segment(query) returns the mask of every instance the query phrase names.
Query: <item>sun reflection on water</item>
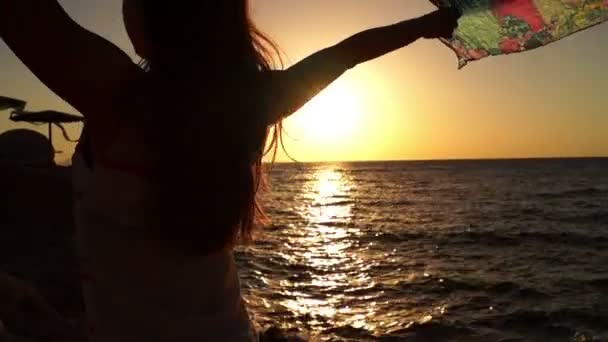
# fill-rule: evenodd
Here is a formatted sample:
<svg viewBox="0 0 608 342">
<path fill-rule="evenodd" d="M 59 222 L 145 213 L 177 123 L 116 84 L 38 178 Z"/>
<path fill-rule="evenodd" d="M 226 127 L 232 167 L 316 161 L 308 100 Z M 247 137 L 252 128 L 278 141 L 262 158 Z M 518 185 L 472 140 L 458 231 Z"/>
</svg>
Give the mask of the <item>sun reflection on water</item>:
<svg viewBox="0 0 608 342">
<path fill-rule="evenodd" d="M 421 262 L 415 257 L 423 245 L 407 250 L 401 249 L 399 243 L 376 238 L 383 227 L 377 227 L 377 218 L 370 210 L 370 198 L 390 198 L 391 194 L 381 193 L 376 184 L 364 181 L 360 173 L 342 165 L 311 165 L 302 173 L 280 174 L 279 190 L 275 194 L 274 210 L 280 210 L 283 219 L 268 235 L 264 244 L 256 246 L 250 257 L 241 261 L 256 273 L 250 278 L 251 294 L 248 299 L 264 317 L 257 321 L 263 325 L 274 326 L 280 316 L 280 329 L 304 329 L 314 333 L 332 331 L 343 327 L 349 332 L 356 328 L 360 333 L 378 336 L 437 321 L 448 311 L 445 299 L 435 300 L 424 306 L 416 302 L 416 292 L 423 288 L 438 291 L 445 287 L 443 278 L 427 261 Z"/>
<path fill-rule="evenodd" d="M 299 262 L 313 269 L 309 278 L 302 282 L 285 281 L 281 284 L 285 290 L 283 294 L 288 298 L 280 303 L 292 312 L 300 316 L 311 317 L 308 321 L 312 328 L 325 326 L 344 325 L 351 325 L 356 328 L 374 330 L 374 326 L 367 322 L 367 317 L 374 316 L 374 305 L 370 305 L 366 312 L 355 312 L 348 304 L 347 295 L 351 292 L 375 285 L 367 272 L 370 266 L 361 253 L 356 238 L 360 233 L 354 226 L 353 210 L 355 205 L 354 194 L 355 186 L 349 176 L 335 166 L 327 166 L 319 169 L 311 180 L 303 185 L 301 206 L 297 210 L 304 224 L 289 242 L 291 250 L 283 257 L 291 262 Z M 292 288 L 315 287 L 314 295 L 290 292 Z"/>
</svg>

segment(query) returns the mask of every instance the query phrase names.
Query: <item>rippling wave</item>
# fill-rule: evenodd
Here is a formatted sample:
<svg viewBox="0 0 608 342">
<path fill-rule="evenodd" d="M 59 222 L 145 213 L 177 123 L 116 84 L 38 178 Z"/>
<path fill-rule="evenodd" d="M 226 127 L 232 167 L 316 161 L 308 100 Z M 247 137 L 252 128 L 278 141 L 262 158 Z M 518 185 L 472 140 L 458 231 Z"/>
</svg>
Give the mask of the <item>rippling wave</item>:
<svg viewBox="0 0 608 342">
<path fill-rule="evenodd" d="M 576 160 L 473 161 L 313 164 L 279 164 L 271 172 L 272 191 L 264 195 L 264 204 L 273 221 L 254 245 L 242 248 L 237 253 L 245 295 L 257 323 L 263 327 L 277 327 L 289 331 L 308 332 L 322 341 L 376 340 L 391 341 L 608 341 L 608 159 L 580 159 Z"/>
</svg>

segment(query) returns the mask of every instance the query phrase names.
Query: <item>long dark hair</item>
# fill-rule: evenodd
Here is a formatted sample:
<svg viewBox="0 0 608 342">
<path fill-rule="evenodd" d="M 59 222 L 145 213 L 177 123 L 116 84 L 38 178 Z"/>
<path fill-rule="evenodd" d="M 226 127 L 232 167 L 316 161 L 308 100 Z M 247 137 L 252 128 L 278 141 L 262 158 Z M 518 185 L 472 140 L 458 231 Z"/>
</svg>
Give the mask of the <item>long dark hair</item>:
<svg viewBox="0 0 608 342">
<path fill-rule="evenodd" d="M 276 151 L 281 132 L 281 123 L 268 122 L 267 101 L 262 89 L 278 53 L 276 45 L 256 28 L 251 19 L 247 0 L 226 0 L 204 1 L 181 0 L 171 1 L 140 0 L 150 51 L 143 65 L 148 72 L 147 94 L 156 109 L 147 120 L 146 139 L 155 150 L 160 214 L 159 229 L 164 238 L 169 238 L 193 248 L 195 252 L 210 253 L 233 245 L 239 241 L 250 241 L 257 226 L 264 215 L 257 201 L 257 195 L 263 180 L 263 156 L 270 150 Z"/>
</svg>

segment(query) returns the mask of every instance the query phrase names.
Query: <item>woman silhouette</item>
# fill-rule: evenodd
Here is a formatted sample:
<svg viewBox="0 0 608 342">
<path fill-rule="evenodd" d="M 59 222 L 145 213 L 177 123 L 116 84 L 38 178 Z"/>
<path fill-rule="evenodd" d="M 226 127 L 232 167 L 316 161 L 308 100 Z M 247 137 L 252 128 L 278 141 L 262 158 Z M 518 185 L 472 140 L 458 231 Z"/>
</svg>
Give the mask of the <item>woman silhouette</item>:
<svg viewBox="0 0 608 342">
<path fill-rule="evenodd" d="M 136 66 L 121 49 L 74 23 L 55 0 L 0 0 L 0 35 L 19 58 L 46 85 L 85 116 L 85 128 L 73 160 L 77 240 L 91 341 L 248 341 L 256 338 L 242 299 L 232 251 L 237 242 L 249 240 L 262 213 L 256 203 L 265 144 L 271 131 L 276 145 L 281 120 L 298 109 L 348 69 L 424 38 L 449 37 L 456 26 L 457 15 L 445 9 L 411 20 L 362 32 L 316 53 L 284 71 L 272 70 L 271 55 L 275 46 L 256 29 L 248 13 L 248 0 L 188 1 L 124 0 L 125 27 L 142 62 Z"/>
</svg>

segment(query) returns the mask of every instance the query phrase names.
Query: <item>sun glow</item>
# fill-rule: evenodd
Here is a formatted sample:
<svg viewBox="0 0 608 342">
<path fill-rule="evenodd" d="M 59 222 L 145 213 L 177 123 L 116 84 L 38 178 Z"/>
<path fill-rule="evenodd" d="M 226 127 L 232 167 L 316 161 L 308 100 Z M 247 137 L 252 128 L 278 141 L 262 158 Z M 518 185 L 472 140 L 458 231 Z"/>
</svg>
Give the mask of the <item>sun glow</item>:
<svg viewBox="0 0 608 342">
<path fill-rule="evenodd" d="M 288 133 L 296 139 L 309 140 L 319 143 L 330 144 L 340 142 L 347 138 L 354 136 L 359 127 L 361 116 L 361 96 L 352 84 L 344 82 L 337 82 L 326 89 L 304 106 L 290 121 Z M 290 134 L 293 130 L 296 134 Z"/>
</svg>

